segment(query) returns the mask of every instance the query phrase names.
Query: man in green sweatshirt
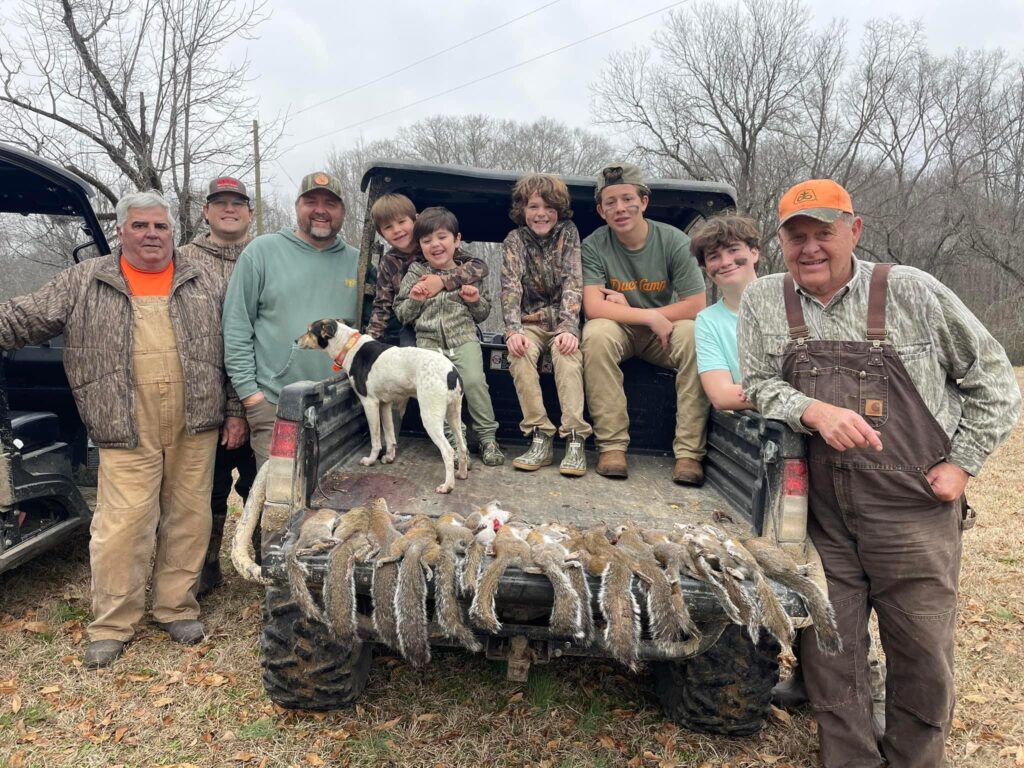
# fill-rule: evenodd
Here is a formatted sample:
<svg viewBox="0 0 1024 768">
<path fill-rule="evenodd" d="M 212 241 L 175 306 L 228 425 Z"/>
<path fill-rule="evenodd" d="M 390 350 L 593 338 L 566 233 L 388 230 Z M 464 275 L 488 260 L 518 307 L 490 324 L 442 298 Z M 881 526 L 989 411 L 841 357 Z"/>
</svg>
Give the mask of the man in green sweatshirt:
<svg viewBox="0 0 1024 768">
<path fill-rule="evenodd" d="M 346 211 L 339 180 L 325 172 L 316 172 L 303 177 L 295 205 L 297 226 L 255 238 L 243 251 L 232 274 L 225 299 L 223 318 L 226 370 L 245 410 L 258 467 L 268 459 L 276 406 L 281 389 L 288 384 L 303 380 L 319 380 L 332 377 L 331 361 L 319 351 L 299 349 L 294 342 L 314 319 L 341 318 L 354 325 L 357 304 L 358 251 L 338 237 Z"/>
</svg>

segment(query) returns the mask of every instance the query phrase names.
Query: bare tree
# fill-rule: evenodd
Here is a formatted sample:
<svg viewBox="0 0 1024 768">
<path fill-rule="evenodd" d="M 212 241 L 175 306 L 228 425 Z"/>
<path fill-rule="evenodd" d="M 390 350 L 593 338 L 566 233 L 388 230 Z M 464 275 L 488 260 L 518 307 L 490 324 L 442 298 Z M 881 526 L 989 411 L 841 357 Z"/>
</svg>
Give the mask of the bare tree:
<svg viewBox="0 0 1024 768">
<path fill-rule="evenodd" d="M 156 188 L 177 202 L 180 235 L 188 239 L 198 224 L 202 181 L 217 174 L 247 175 L 252 167 L 250 128 L 258 103 L 246 90 L 248 62 L 228 62 L 222 52 L 228 40 L 251 37 L 264 17 L 262 0 L 79 0 L 39 3 L 22 0 L 4 20 L 0 44 L 0 137 L 58 162 L 88 180 L 112 206 L 125 191 Z M 271 158 L 279 128 L 269 124 L 262 129 L 264 158 Z"/>
</svg>

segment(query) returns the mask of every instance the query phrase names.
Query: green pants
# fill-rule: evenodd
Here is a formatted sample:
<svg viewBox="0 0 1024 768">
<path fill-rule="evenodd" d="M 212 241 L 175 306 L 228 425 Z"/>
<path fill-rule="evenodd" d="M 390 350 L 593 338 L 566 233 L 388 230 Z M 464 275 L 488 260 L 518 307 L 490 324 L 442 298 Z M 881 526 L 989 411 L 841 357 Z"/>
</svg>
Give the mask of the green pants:
<svg viewBox="0 0 1024 768">
<path fill-rule="evenodd" d="M 453 362 L 462 379 L 464 395 L 477 437 L 480 442 L 494 440 L 498 425 L 495 418 L 484 373 L 482 351 L 479 342 L 474 341 L 449 349 L 440 349 L 427 347 L 440 352 Z"/>
</svg>

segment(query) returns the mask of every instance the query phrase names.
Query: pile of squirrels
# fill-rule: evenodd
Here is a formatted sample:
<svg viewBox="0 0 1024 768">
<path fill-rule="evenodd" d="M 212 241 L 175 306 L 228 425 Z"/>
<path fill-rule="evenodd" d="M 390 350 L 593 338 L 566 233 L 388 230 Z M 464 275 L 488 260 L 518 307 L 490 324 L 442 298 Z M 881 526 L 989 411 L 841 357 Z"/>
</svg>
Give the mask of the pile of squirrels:
<svg viewBox="0 0 1024 768">
<path fill-rule="evenodd" d="M 799 594 L 816 628 L 817 643 L 824 653 L 837 653 L 841 648 L 832 605 L 802 567 L 765 538 L 734 539 L 715 525 L 677 525 L 671 530 L 649 530 L 628 524 L 612 530 L 602 523 L 584 530 L 553 524 L 532 526 L 516 520 L 495 501 L 466 517 L 455 514 L 403 517 L 391 514 L 383 498 L 343 513 L 321 508 L 302 523 L 286 563 L 292 595 L 307 618 L 324 623 L 340 641 L 359 642 L 354 573 L 356 562 L 372 563 L 372 622 L 378 638 L 417 667 L 430 662 L 430 622 L 427 581 L 434 580 L 434 620 L 439 633 L 474 652 L 482 646 L 470 624 L 485 632 L 497 632 L 502 628 L 494 603 L 502 575 L 511 567 L 546 576 L 553 586 L 554 599 L 549 622 L 552 633 L 587 644 L 601 641 L 612 657 L 631 669 L 636 669 L 642 628 L 637 593 L 644 599 L 651 639 L 656 645 L 692 654 L 700 645 L 700 632 L 691 619 L 679 580 L 685 576 L 708 584 L 731 622 L 744 626 L 755 644 L 763 627 L 784 645 L 791 642 L 794 626 L 768 581 L 769 577 Z M 303 557 L 329 551 L 321 606 L 309 591 Z M 592 597 L 587 575 L 600 581 L 597 603 L 604 624 L 599 637 L 591 607 Z"/>
</svg>

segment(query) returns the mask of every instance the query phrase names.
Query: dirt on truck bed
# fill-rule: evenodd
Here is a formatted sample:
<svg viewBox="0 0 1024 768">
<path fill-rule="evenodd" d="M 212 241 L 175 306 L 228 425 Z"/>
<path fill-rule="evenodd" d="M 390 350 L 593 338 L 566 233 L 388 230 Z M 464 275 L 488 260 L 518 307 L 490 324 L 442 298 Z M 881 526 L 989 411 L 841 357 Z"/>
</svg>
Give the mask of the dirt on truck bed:
<svg viewBox="0 0 1024 768">
<path fill-rule="evenodd" d="M 730 509 L 725 499 L 708 485 L 701 488 L 679 486 L 670 481 L 674 461 L 671 457 L 629 454 L 630 476 L 625 480 L 609 480 L 596 474 L 597 453 L 588 452 L 588 474 L 579 478 L 564 477 L 558 472 L 561 444 L 556 445 L 556 464 L 530 473 L 512 468 L 511 460 L 526 448 L 521 445 L 504 444 L 506 463 L 499 467 L 486 467 L 474 456 L 468 480 L 457 480 L 452 494 L 438 494 L 433 491 L 443 478 L 444 468 L 437 448 L 427 440 L 403 438 L 399 442 L 395 464 L 361 467 L 359 459 L 364 453 L 357 453 L 325 476 L 314 498 L 315 505 L 345 510 L 379 497 L 387 498 L 391 511 L 397 514 L 426 514 L 434 517 L 450 511 L 465 515 L 494 499 L 521 520 L 536 524 L 554 522 L 584 527 L 602 521 L 613 527 L 631 520 L 646 527 L 671 528 L 674 523 L 714 523 L 735 535 L 750 535 L 746 521 L 730 522 Z"/>
</svg>

